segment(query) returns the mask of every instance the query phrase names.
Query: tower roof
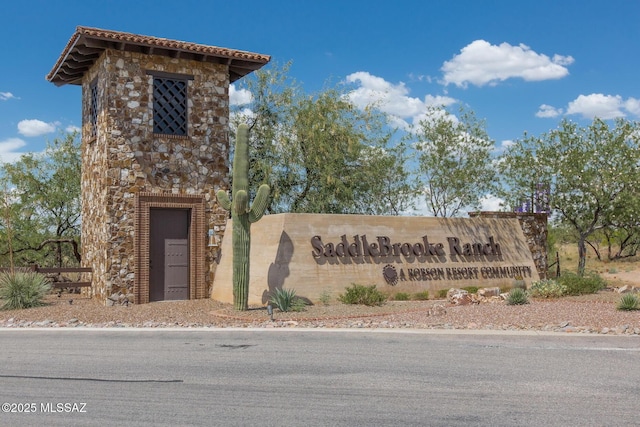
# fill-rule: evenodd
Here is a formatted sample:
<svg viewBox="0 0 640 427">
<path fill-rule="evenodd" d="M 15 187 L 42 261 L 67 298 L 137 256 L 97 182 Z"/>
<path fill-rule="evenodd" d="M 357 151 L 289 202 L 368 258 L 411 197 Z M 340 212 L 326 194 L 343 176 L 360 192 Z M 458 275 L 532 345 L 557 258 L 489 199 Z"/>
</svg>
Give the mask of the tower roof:
<svg viewBox="0 0 640 427">
<path fill-rule="evenodd" d="M 109 30 L 78 26 L 52 69 L 45 78 L 58 86 L 69 84 L 80 85 L 84 75 L 94 64 L 104 50 L 109 49 L 136 52 L 151 55 L 158 55 L 228 65 L 230 82 L 234 82 L 240 78 L 260 68 L 270 61 L 270 56 L 256 53 L 167 39 Z"/>
</svg>

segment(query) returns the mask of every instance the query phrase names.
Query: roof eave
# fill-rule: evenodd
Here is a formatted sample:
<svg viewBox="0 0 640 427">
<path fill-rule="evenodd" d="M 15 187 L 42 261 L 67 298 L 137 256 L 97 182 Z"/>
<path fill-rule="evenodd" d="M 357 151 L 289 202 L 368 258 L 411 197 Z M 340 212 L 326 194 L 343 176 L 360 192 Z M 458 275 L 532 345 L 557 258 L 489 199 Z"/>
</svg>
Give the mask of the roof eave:
<svg viewBox="0 0 640 427">
<path fill-rule="evenodd" d="M 205 62 L 226 64 L 229 68 L 229 77 L 231 83 L 260 68 L 270 61 L 270 56 L 249 52 L 146 36 L 85 27 L 77 27 L 76 31 L 67 44 L 50 73 L 46 76 L 47 80 L 59 86 L 70 84 L 80 85 L 84 75 L 93 65 L 101 53 L 108 49 L 133 51 L 176 58 L 185 58 Z"/>
</svg>

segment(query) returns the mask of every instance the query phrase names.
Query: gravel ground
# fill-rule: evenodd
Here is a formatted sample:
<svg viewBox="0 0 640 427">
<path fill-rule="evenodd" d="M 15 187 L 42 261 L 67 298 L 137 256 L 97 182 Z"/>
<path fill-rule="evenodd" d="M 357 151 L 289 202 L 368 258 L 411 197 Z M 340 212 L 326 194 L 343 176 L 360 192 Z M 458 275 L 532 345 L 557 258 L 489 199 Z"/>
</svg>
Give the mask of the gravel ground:
<svg viewBox="0 0 640 427">
<path fill-rule="evenodd" d="M 354 306 L 338 303 L 310 306 L 304 312 L 286 313 L 275 310 L 273 322 L 269 317 L 264 307 L 254 307 L 245 312 L 234 311 L 231 306 L 207 299 L 201 300 L 161 302 L 139 305 L 107 307 L 94 300 L 75 294 L 64 294 L 59 298 L 53 295 L 48 298 L 46 306 L 24 310 L 0 311 L 0 327 L 10 328 L 27 327 L 138 327 L 151 328 L 174 327 L 202 327 L 223 328 L 228 327 L 303 328 L 396 328 L 494 330 L 529 330 L 584 333 L 640 335 L 640 311 L 624 312 L 615 309 L 621 295 L 611 291 L 604 291 L 598 294 L 579 297 L 568 297 L 556 300 L 532 300 L 528 305 L 510 306 L 502 302 L 462 306 L 452 306 L 443 300 L 417 301 L 391 301 L 379 307 Z"/>
</svg>

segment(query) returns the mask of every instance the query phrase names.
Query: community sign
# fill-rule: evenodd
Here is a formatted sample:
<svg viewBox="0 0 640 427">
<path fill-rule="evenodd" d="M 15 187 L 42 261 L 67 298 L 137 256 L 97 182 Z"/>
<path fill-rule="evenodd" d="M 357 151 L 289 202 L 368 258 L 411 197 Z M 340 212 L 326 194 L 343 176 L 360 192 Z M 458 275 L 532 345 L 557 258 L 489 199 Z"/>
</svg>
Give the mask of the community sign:
<svg viewBox="0 0 640 427">
<path fill-rule="evenodd" d="M 379 290 L 392 294 L 398 292 L 415 293 L 427 290 L 432 295 L 441 289 L 457 288 L 469 286 L 484 287 L 511 287 L 517 279 L 529 284 L 539 278 L 529 247 L 517 218 L 454 218 L 308 214 L 278 214 L 265 216 L 251 226 L 250 280 L 249 305 L 266 304 L 271 292 L 279 288 L 295 289 L 297 295 L 316 303 L 323 294 L 335 298 L 353 284 L 369 286 L 376 285 Z M 233 302 L 231 224 L 230 219 L 222 244 L 212 290 L 212 299 L 224 302 Z"/>
</svg>

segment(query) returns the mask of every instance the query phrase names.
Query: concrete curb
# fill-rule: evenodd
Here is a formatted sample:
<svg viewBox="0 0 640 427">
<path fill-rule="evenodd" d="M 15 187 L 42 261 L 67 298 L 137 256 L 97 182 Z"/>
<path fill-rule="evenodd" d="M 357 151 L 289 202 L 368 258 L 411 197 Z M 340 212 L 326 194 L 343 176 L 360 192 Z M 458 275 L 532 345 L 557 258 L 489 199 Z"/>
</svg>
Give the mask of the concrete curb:
<svg viewBox="0 0 640 427">
<path fill-rule="evenodd" d="M 369 328 L 304 328 L 288 327 L 260 328 L 250 327 L 246 328 L 238 327 L 221 328 L 217 327 L 192 327 L 188 328 L 168 327 L 151 327 L 147 328 L 129 327 L 21 327 L 0 327 L 0 334 L 7 332 L 29 331 L 48 332 L 75 332 L 122 333 L 185 332 L 209 332 L 214 333 L 227 332 L 304 333 L 348 333 L 391 334 L 440 335 L 464 335 L 487 336 L 539 336 L 562 337 L 595 337 L 610 338 L 615 337 L 640 338 L 638 335 L 626 334 L 607 334 L 562 332 L 550 331 L 520 330 L 485 330 L 451 329 Z"/>
</svg>

